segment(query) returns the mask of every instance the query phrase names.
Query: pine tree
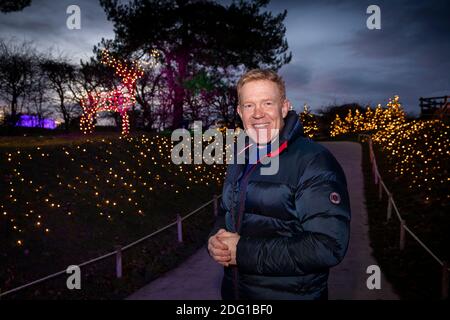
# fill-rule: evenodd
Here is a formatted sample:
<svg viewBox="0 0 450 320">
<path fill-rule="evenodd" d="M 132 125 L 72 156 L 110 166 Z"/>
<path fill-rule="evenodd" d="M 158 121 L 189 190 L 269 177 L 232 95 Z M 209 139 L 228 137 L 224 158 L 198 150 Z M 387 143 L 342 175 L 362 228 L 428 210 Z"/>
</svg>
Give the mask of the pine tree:
<svg viewBox="0 0 450 320">
<path fill-rule="evenodd" d="M 357 109 L 355 110 L 355 114 L 353 118 L 353 131 L 351 132 L 359 132 L 363 131 L 364 125 L 364 117 L 362 113 Z"/>
<path fill-rule="evenodd" d="M 388 125 L 390 127 L 397 127 L 405 123 L 406 121 L 405 117 L 405 113 L 399 101 L 399 96 L 395 95 L 393 99 L 389 99 L 389 103 L 387 105 L 387 110 L 389 110 L 390 117 Z"/>
<path fill-rule="evenodd" d="M 300 113 L 300 119 L 303 125 L 304 130 L 305 134 L 306 135 L 310 138 L 313 138 L 319 131 L 318 123 L 316 118 L 314 114 L 312 114 L 308 108 L 308 107 L 305 103 L 303 112 Z"/>
<path fill-rule="evenodd" d="M 346 129 L 344 127 L 343 122 L 338 114 L 336 114 L 336 116 L 335 120 L 332 121 L 331 125 L 330 136 L 333 137 L 334 137 L 341 134 L 346 133 Z"/>
<path fill-rule="evenodd" d="M 375 110 L 373 121 L 374 125 L 374 130 L 379 130 L 382 126 L 383 109 L 381 106 L 381 104 L 378 104 Z"/>
<path fill-rule="evenodd" d="M 354 127 L 352 111 L 350 108 L 349 111 L 346 117 L 345 116 L 344 127 L 347 133 L 352 132 L 354 131 Z"/>
<path fill-rule="evenodd" d="M 363 131 L 371 131 L 375 129 L 374 113 L 371 109 L 370 106 L 367 106 L 367 108 L 364 114 L 364 120 Z"/>
</svg>

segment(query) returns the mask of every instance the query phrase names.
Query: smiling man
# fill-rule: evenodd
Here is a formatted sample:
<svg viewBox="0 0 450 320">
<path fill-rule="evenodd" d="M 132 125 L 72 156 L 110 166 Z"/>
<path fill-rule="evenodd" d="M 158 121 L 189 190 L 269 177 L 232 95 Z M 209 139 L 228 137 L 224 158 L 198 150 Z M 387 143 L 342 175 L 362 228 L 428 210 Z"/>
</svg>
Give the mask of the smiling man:
<svg viewBox="0 0 450 320">
<path fill-rule="evenodd" d="M 208 250 L 211 257 L 218 263 L 224 266 L 224 274 L 221 291 L 224 300 L 245 299 L 282 299 L 303 300 L 328 299 L 327 281 L 330 267 L 337 265 L 343 258 L 346 252 L 349 238 L 350 206 L 344 172 L 334 157 L 327 149 L 304 136 L 302 125 L 297 114 L 289 109 L 289 102 L 286 98 L 284 81 L 272 70 L 254 69 L 243 75 L 238 82 L 237 89 L 239 103 L 237 110 L 243 122 L 245 131 L 249 137 L 247 145 L 241 151 L 234 145 L 234 154 L 246 152 L 246 164 L 229 164 L 224 183 L 219 216 L 208 240 Z M 271 175 L 261 173 L 266 165 L 261 159 L 278 157 L 279 165 L 277 172 Z M 251 161 L 252 157 L 256 157 L 256 161 Z"/>
</svg>

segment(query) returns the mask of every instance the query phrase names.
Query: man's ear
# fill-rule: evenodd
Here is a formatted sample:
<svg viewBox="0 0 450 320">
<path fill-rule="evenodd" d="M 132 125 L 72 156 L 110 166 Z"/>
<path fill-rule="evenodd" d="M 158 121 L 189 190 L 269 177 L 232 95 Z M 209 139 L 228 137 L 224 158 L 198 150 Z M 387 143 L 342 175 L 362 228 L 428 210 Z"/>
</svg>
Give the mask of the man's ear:
<svg viewBox="0 0 450 320">
<path fill-rule="evenodd" d="M 291 105 L 289 100 L 287 99 L 285 99 L 282 106 L 282 117 L 284 118 L 286 117 Z"/>
<path fill-rule="evenodd" d="M 241 112 L 240 107 L 238 104 L 236 107 L 236 110 L 241 119 L 242 119 L 242 115 Z"/>
</svg>

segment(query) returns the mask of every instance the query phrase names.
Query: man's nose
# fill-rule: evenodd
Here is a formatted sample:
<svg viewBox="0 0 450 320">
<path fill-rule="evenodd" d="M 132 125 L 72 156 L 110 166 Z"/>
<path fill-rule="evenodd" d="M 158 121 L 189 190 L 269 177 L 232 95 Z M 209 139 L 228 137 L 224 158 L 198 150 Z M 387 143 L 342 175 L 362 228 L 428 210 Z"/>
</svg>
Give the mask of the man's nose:
<svg viewBox="0 0 450 320">
<path fill-rule="evenodd" d="M 256 105 L 254 109 L 253 115 L 251 115 L 255 118 L 259 118 L 257 119 L 264 117 L 264 112 L 261 106 L 257 105 Z"/>
</svg>

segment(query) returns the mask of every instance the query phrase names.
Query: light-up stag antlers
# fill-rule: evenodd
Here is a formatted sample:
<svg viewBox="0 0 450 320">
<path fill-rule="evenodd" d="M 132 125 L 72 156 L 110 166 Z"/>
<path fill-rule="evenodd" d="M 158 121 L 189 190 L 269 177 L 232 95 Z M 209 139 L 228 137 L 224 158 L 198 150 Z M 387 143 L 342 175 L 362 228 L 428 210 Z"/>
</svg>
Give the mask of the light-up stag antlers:
<svg viewBox="0 0 450 320">
<path fill-rule="evenodd" d="M 94 128 L 94 120 L 96 113 L 103 111 L 114 111 L 120 114 L 122 122 L 122 135 L 127 135 L 129 132 L 129 127 L 128 110 L 136 103 L 135 94 L 136 81 L 143 76 L 143 72 L 140 66 L 128 64 L 111 57 L 108 51 L 103 50 L 101 62 L 106 65 L 114 68 L 116 75 L 121 78 L 121 83 L 115 90 L 103 91 L 99 93 L 89 92 L 87 98 L 82 99 L 80 103 L 83 109 L 83 114 L 80 120 L 80 128 L 83 133 L 92 133 Z"/>
</svg>

